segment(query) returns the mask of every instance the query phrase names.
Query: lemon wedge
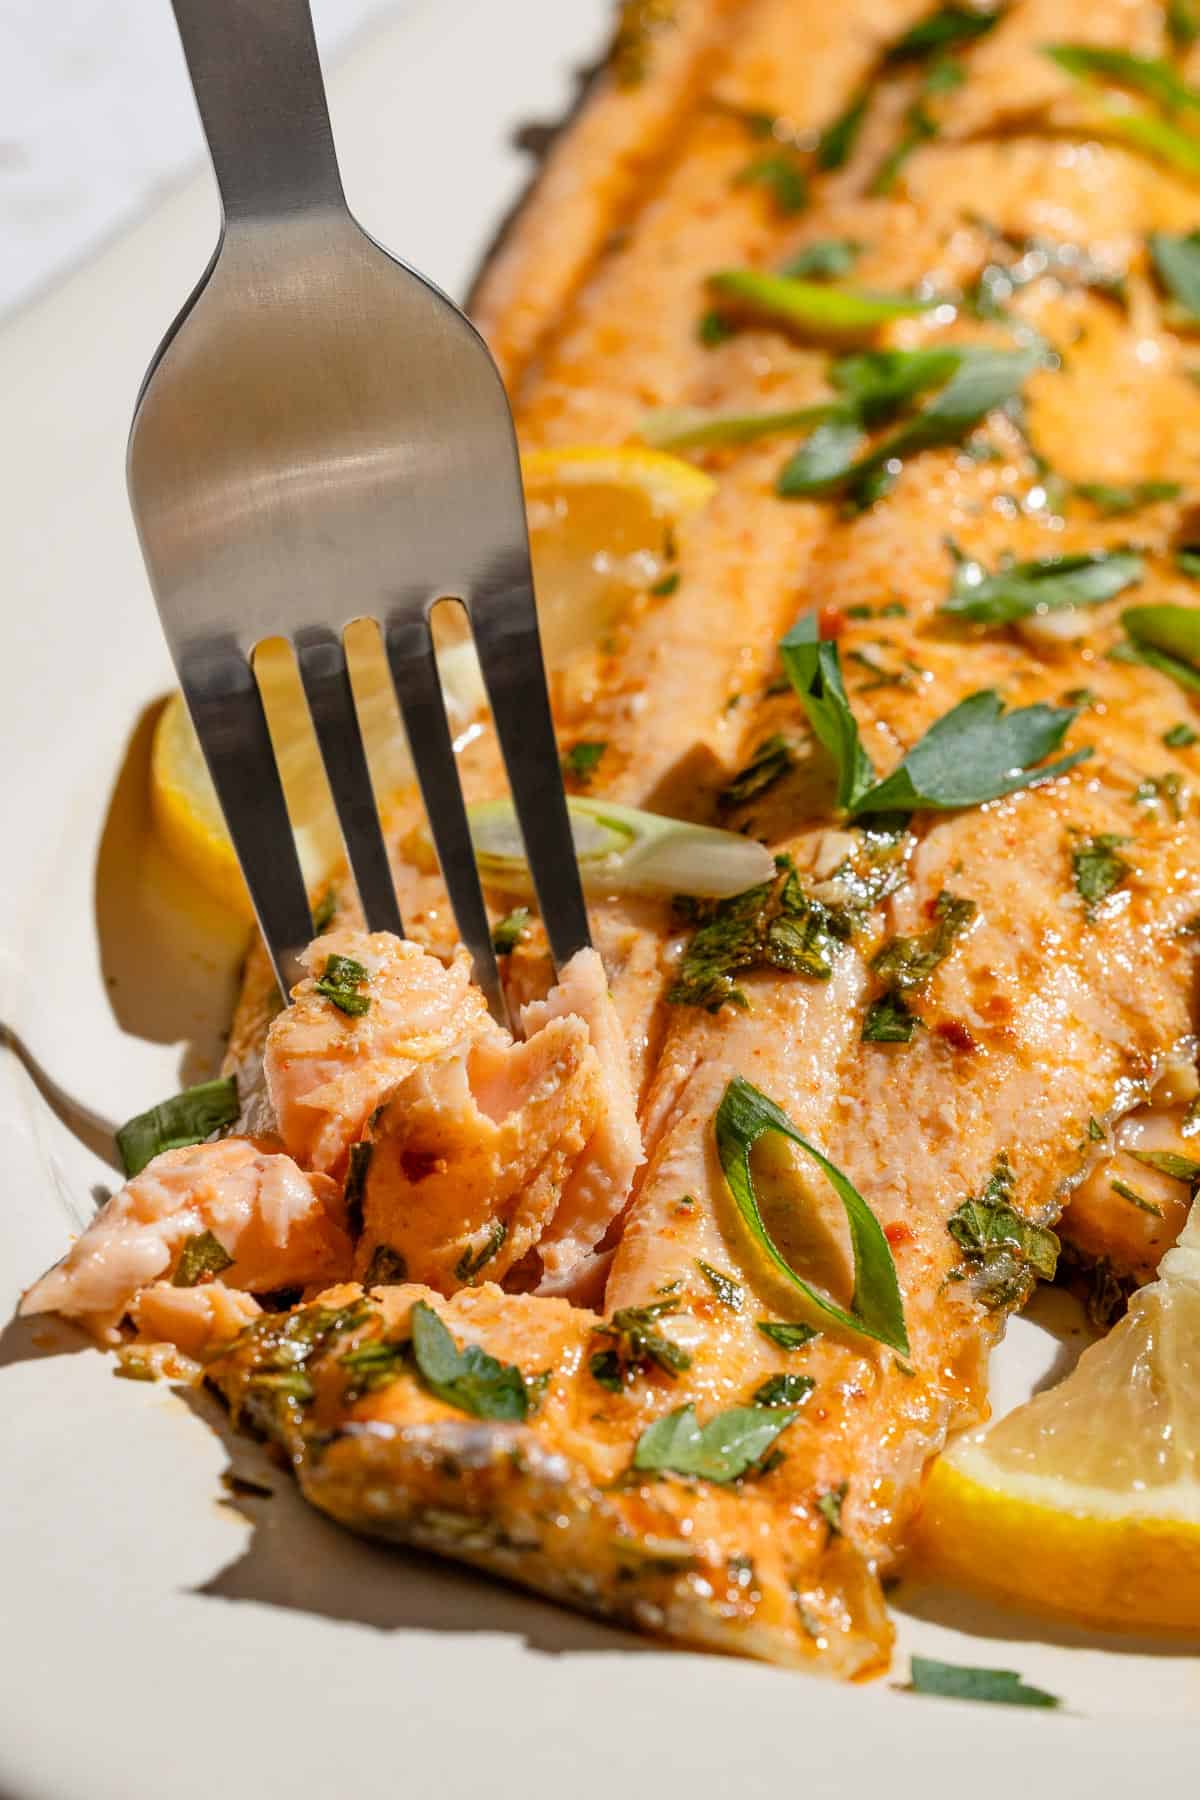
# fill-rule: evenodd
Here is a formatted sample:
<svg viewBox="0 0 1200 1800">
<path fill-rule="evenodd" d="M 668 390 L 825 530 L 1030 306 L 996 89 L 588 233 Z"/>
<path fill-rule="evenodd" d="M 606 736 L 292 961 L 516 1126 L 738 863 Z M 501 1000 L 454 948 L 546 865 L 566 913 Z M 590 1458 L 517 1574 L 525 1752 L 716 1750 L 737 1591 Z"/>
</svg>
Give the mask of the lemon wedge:
<svg viewBox="0 0 1200 1800">
<path fill-rule="evenodd" d="M 551 669 L 563 669 L 580 649 L 593 646 L 613 627 L 633 598 L 670 575 L 678 523 L 707 503 L 715 488 L 713 479 L 678 457 L 636 445 L 535 451 L 522 461 L 544 651 Z M 180 694 L 168 700 L 156 728 L 151 765 L 151 809 L 162 842 L 205 890 L 247 918 L 250 905 L 200 748 Z M 280 642 L 261 645 L 255 660 L 306 882 L 313 891 L 341 858 L 340 835 L 291 651 Z M 377 794 L 383 806 L 410 780 L 412 769 L 376 627 L 365 621 L 347 633 L 348 658 Z M 482 681 L 461 608 L 438 607 L 434 627 L 452 729 L 460 730 L 485 702 Z"/>
<path fill-rule="evenodd" d="M 1194 1207 L 1178 1245 L 1164 1257 L 1158 1279 L 1134 1295 L 1127 1314 L 1103 1340 L 1086 1350 L 1072 1374 L 983 1430 L 960 1439 L 935 1465 L 926 1489 L 914 1547 L 921 1571 L 1083 1623 L 1115 1629 L 1200 1630 L 1200 1208 Z"/>
</svg>

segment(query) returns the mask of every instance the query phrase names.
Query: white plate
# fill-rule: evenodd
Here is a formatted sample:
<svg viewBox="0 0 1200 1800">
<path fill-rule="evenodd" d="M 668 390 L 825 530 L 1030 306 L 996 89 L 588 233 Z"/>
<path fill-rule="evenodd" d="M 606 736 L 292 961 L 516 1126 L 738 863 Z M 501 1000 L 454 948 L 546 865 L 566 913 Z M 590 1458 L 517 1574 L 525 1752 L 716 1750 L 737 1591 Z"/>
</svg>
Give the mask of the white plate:
<svg viewBox="0 0 1200 1800">
<path fill-rule="evenodd" d="M 454 1569 L 359 1543 L 307 1510 L 254 1444 L 232 1437 L 215 1404 L 112 1379 L 110 1364 L 63 1329 L 8 1326 L 0 1338 L 0 1633 L 0 1794 L 17 1800 L 258 1800 L 277 1795 L 519 1795 L 545 1800 L 802 1793 L 806 1796 L 1008 1795 L 1013 1782 L 1100 1797 L 1195 1767 L 1200 1664 L 1189 1654 L 1055 1629 L 951 1596 L 901 1589 L 896 1676 L 865 1690 L 836 1689 L 764 1667 L 661 1650 Z M 171 1090 L 211 1048 L 227 1012 L 238 941 L 215 915 L 187 905 L 145 833 L 147 710 L 170 680 L 124 499 L 123 442 L 135 389 L 157 339 L 206 260 L 216 228 L 212 190 L 200 177 L 0 337 L 0 391 L 5 397 L 0 749 L 4 768 L 0 893 L 0 1014 L 16 1052 L 0 1059 L 0 1121 L 6 1153 L 0 1221 L 0 1313 L 57 1254 L 113 1174 L 100 1155 L 110 1124 Z M 348 189 L 367 227 L 458 292 L 497 218 L 519 188 L 525 163 L 508 142 L 517 122 L 557 116 L 607 27 L 608 0 L 432 0 L 366 40 L 334 81 L 333 103 Z M 1065 1698 L 1057 1715 L 926 1700 L 899 1692 L 911 1646 L 954 1661 L 1011 1667 Z M 1005 1396 L 1024 1391 L 1061 1353 L 1039 1326 L 1019 1320 L 1001 1359 Z M 274 1487 L 272 1500 L 222 1501 L 218 1475 L 230 1463 Z"/>
</svg>

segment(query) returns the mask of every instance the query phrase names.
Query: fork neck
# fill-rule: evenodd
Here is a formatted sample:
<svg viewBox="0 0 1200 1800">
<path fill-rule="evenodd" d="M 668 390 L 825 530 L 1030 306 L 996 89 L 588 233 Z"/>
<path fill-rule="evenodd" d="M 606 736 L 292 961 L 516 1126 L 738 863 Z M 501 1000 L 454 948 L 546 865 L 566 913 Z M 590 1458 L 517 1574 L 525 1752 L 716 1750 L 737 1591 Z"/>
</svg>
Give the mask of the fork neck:
<svg viewBox="0 0 1200 1800">
<path fill-rule="evenodd" d="M 212 160 L 226 220 L 291 214 L 314 208 L 345 207 L 308 0 L 171 0 Z"/>
</svg>

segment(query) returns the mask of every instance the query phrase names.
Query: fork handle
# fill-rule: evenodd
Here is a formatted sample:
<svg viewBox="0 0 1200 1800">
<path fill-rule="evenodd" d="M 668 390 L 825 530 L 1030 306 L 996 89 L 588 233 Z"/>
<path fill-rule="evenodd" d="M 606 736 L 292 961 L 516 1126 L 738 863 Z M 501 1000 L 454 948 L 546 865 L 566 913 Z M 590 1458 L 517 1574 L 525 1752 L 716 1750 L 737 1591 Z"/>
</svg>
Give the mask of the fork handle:
<svg viewBox="0 0 1200 1800">
<path fill-rule="evenodd" d="M 308 0 L 171 0 L 210 152 L 227 222 L 345 205 Z"/>
</svg>

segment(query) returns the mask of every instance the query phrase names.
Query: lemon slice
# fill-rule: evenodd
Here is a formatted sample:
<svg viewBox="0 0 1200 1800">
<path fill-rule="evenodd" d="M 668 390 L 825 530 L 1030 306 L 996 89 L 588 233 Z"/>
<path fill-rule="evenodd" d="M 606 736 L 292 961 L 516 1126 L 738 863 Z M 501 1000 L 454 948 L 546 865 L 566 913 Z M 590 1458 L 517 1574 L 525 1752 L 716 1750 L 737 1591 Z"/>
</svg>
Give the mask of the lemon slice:
<svg viewBox="0 0 1200 1800">
<path fill-rule="evenodd" d="M 715 487 L 712 478 L 675 456 L 637 446 L 571 448 L 533 452 L 523 462 L 536 588 L 547 662 L 556 670 L 608 633 L 632 600 L 670 573 L 678 522 L 707 503 Z M 183 700 L 177 693 L 167 702 L 156 729 L 151 764 L 152 813 L 163 842 L 206 891 L 248 918 L 250 906 L 209 776 Z M 341 858 L 340 835 L 291 651 L 282 642 L 261 645 L 255 661 L 305 876 L 312 891 Z M 377 793 L 383 806 L 412 776 L 388 670 L 376 628 L 365 621 L 347 633 L 348 658 Z M 461 730 L 484 703 L 482 680 L 461 609 L 445 605 L 435 613 L 439 658 L 452 729 Z"/>
<path fill-rule="evenodd" d="M 1179 1245 L 1164 1257 L 1158 1279 L 1135 1295 L 1126 1315 L 1104 1339 L 1087 1350 L 1069 1377 L 983 1430 L 960 1439 L 932 1469 L 918 1526 L 916 1550 L 921 1569 L 1009 1600 L 1099 1626 L 1145 1630 L 1200 1630 L 1200 1208 L 1194 1206 Z"/>
</svg>

